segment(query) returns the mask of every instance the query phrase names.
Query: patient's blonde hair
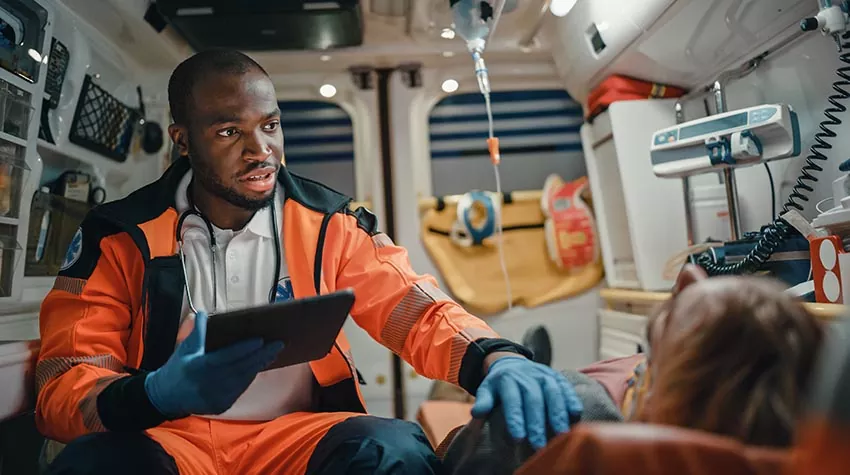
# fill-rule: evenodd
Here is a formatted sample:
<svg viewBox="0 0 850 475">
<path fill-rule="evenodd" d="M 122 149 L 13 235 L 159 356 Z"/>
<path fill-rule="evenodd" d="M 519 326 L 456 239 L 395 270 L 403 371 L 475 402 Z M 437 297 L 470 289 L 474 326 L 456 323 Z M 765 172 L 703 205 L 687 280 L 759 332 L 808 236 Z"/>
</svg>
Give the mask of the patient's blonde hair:
<svg viewBox="0 0 850 475">
<path fill-rule="evenodd" d="M 769 446 L 788 446 L 792 442 L 808 380 L 823 337 L 820 325 L 805 307 L 785 294 L 782 287 L 770 279 L 754 277 L 719 277 L 697 282 L 666 303 L 652 316 L 648 329 L 653 347 L 649 366 L 652 377 L 650 394 L 637 419 L 647 422 L 687 427 L 733 437 L 746 444 Z"/>
</svg>

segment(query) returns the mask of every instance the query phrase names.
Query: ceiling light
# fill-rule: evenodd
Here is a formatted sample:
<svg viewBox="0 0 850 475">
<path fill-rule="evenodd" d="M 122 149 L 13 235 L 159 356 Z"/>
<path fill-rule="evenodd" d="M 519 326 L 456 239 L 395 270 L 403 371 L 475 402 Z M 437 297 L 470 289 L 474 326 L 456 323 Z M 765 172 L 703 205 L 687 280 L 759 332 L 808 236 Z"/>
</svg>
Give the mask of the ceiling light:
<svg viewBox="0 0 850 475">
<path fill-rule="evenodd" d="M 449 28 L 444 28 L 441 32 L 440 36 L 445 39 L 450 39 L 450 40 L 455 38 L 455 33 L 453 29 Z"/>
<path fill-rule="evenodd" d="M 329 84 L 325 84 L 320 87 L 319 92 L 323 97 L 327 98 L 331 98 L 335 96 L 338 90 L 333 85 Z"/>
<path fill-rule="evenodd" d="M 558 17 L 562 17 L 568 14 L 571 9 L 577 4 L 577 0 L 552 0 L 550 6 L 550 10 L 552 14 Z"/>
<path fill-rule="evenodd" d="M 442 90 L 447 93 L 452 93 L 458 90 L 459 84 L 456 80 L 452 79 L 446 79 L 442 84 Z"/>
<path fill-rule="evenodd" d="M 331 58 L 331 56 L 327 55 L 321 55 L 320 58 L 321 61 L 326 62 L 330 60 Z"/>
<path fill-rule="evenodd" d="M 444 51 L 442 54 L 442 56 L 446 58 L 450 58 L 454 56 L 456 54 L 452 51 Z"/>
</svg>

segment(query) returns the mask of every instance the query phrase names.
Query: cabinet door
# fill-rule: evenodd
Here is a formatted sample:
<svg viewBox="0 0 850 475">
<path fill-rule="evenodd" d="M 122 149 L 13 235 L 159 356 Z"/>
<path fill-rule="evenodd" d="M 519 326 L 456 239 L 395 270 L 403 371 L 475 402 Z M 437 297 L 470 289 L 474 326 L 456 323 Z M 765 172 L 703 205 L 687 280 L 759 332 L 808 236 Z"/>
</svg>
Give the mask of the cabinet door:
<svg viewBox="0 0 850 475">
<path fill-rule="evenodd" d="M 639 345 L 645 344 L 645 331 L 647 320 L 646 316 L 604 309 L 598 310 L 600 328 L 599 333 L 600 337 L 599 356 L 600 360 L 629 356 L 637 352 Z"/>
</svg>

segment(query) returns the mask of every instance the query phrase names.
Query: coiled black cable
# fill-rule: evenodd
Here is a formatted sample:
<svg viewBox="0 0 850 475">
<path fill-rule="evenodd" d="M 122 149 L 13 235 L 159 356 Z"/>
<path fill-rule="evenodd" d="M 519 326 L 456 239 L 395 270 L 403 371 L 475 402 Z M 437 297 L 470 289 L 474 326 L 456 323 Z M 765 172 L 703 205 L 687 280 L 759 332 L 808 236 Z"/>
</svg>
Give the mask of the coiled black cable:
<svg viewBox="0 0 850 475">
<path fill-rule="evenodd" d="M 833 148 L 828 140 L 838 136 L 832 128 L 843 123 L 836 115 L 844 112 L 848 109 L 842 102 L 850 97 L 850 59 L 850 31 L 841 36 L 843 53 L 838 57 L 845 66 L 837 68 L 836 73 L 840 79 L 834 82 L 832 88 L 836 92 L 827 99 L 830 105 L 824 112 L 826 119 L 819 124 L 820 131 L 815 136 L 815 143 L 812 147 L 795 185 L 783 207 L 782 214 L 794 209 L 802 211 L 804 206 L 799 201 L 809 202 L 808 194 L 813 191 L 812 184 L 820 180 L 813 174 L 824 170 L 817 162 L 827 161 L 828 157 L 822 152 Z M 712 253 L 703 253 L 697 257 L 697 264 L 704 268 L 709 275 L 726 275 L 756 272 L 770 258 L 791 232 L 792 228 L 783 218 L 774 217 L 772 223 L 765 227 L 760 238 L 754 247 L 743 260 L 734 264 L 721 265 L 715 262 Z"/>
</svg>

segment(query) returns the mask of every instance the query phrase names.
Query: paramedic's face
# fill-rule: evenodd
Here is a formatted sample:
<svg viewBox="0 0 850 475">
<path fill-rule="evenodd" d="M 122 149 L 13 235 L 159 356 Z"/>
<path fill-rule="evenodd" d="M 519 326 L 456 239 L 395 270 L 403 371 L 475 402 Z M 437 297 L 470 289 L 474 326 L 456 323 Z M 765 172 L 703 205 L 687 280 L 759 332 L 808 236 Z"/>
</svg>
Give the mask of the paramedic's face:
<svg viewBox="0 0 850 475">
<path fill-rule="evenodd" d="M 243 74 L 215 74 L 197 83 L 194 88 L 188 129 L 187 146 L 196 181 L 209 192 L 241 208 L 256 210 L 268 205 L 273 200 L 277 174 L 283 161 L 283 137 L 280 125 L 280 114 L 273 85 L 267 76 L 259 71 L 250 71 Z"/>
</svg>

